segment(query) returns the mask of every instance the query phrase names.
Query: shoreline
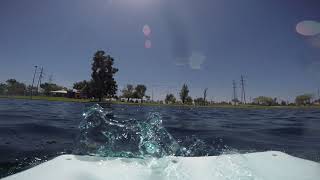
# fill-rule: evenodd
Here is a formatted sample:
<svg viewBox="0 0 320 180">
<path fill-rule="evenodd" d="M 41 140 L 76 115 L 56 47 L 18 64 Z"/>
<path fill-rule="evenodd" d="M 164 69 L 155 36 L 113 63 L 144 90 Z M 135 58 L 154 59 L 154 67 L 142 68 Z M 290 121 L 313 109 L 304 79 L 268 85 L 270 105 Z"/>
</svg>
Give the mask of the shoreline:
<svg viewBox="0 0 320 180">
<path fill-rule="evenodd" d="M 103 102 L 101 103 L 106 103 L 123 105 L 144 106 L 156 106 L 179 107 L 200 108 L 223 108 L 244 109 L 320 109 L 320 105 L 298 106 L 275 106 L 255 105 L 246 104 L 244 105 L 238 105 L 220 104 L 206 105 L 208 106 L 198 105 L 174 104 L 163 104 L 151 102 L 151 103 L 146 102 L 144 103 L 120 102 L 122 101 L 113 101 L 111 102 Z M 0 94 L 0 100 L 3 99 L 11 99 L 30 100 L 41 100 L 46 101 L 65 102 L 86 103 L 100 103 L 97 101 L 93 101 L 89 99 L 80 99 L 61 97 L 39 96 L 33 96 L 32 99 L 28 96 L 1 96 Z"/>
</svg>

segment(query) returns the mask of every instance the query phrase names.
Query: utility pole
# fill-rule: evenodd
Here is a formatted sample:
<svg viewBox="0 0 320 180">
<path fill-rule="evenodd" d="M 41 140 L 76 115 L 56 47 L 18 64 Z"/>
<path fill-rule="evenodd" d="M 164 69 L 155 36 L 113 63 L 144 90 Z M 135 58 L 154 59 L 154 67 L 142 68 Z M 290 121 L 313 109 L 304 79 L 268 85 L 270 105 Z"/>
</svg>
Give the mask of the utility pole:
<svg viewBox="0 0 320 180">
<path fill-rule="evenodd" d="M 206 87 L 203 93 L 203 104 L 206 105 L 206 100 L 208 87 L 207 89 Z"/>
<path fill-rule="evenodd" d="M 235 104 L 236 102 L 237 98 L 236 87 L 237 89 L 236 84 L 235 80 L 234 79 L 233 82 L 233 98 L 232 100 Z"/>
<path fill-rule="evenodd" d="M 152 85 L 152 103 L 154 100 L 154 90 Z"/>
<path fill-rule="evenodd" d="M 53 74 L 49 75 L 48 81 L 50 85 L 53 81 L 53 75 L 51 75 Z"/>
<path fill-rule="evenodd" d="M 32 99 L 33 91 L 33 87 L 36 73 L 37 71 L 37 67 L 39 66 L 35 66 L 34 65 L 35 69 L 33 77 L 32 85 L 31 86 L 30 99 Z"/>
<path fill-rule="evenodd" d="M 39 77 L 37 85 L 37 95 L 39 90 L 39 85 L 41 85 L 41 81 L 43 76 L 43 67 L 41 67 L 41 71 Z"/>
<path fill-rule="evenodd" d="M 241 85 L 241 102 L 245 104 L 246 104 L 246 100 L 245 87 L 244 88 L 245 84 L 244 86 L 245 81 L 243 75 L 241 75 L 241 81 L 240 79 Z"/>
<path fill-rule="evenodd" d="M 316 101 L 316 102 L 320 103 L 320 89 L 319 87 L 317 93 L 318 97 Z"/>
</svg>

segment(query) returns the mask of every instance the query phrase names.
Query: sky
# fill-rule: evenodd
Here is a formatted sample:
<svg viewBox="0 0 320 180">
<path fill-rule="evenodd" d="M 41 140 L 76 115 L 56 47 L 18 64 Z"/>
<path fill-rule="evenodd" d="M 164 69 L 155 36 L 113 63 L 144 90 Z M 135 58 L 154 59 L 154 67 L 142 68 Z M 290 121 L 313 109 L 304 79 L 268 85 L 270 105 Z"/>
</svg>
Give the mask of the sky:
<svg viewBox="0 0 320 180">
<path fill-rule="evenodd" d="M 201 97 L 204 89 L 208 87 L 208 99 L 216 101 L 229 101 L 232 97 L 232 81 L 235 80 L 237 84 L 238 96 L 240 96 L 240 76 L 244 75 L 247 100 L 261 95 L 276 97 L 280 99 L 292 101 L 296 95 L 307 93 L 317 93 L 320 83 L 320 0 L 171 0 L 30 0 L 26 1 L 16 0 L 0 0 L 0 82 L 13 78 L 31 85 L 35 65 L 45 68 L 43 82 L 48 81 L 50 76 L 55 83 L 71 88 L 73 83 L 77 81 L 90 79 L 92 56 L 98 50 L 103 50 L 115 58 L 115 65 L 119 70 L 115 77 L 121 90 L 126 84 L 147 84 L 147 94 L 151 95 L 153 90 L 154 99 L 161 99 L 169 92 L 177 96 L 182 84 L 186 83 L 189 87 L 191 97 Z"/>
</svg>

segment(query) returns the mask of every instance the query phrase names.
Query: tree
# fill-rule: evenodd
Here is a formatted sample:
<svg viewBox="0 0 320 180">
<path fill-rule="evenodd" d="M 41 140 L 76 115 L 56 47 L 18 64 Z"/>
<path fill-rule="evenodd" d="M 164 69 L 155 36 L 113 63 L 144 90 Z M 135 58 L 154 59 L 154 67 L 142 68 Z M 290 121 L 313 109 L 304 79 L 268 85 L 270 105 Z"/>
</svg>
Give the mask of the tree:
<svg viewBox="0 0 320 180">
<path fill-rule="evenodd" d="M 206 101 L 207 96 L 207 92 L 208 88 L 205 88 L 205 89 L 203 93 L 203 105 L 206 105 L 206 103 L 207 99 Z"/>
<path fill-rule="evenodd" d="M 205 103 L 204 99 L 202 98 L 196 98 L 195 100 L 194 98 L 194 103 L 197 105 L 204 105 Z"/>
<path fill-rule="evenodd" d="M 132 99 L 134 96 L 134 89 L 133 85 L 129 84 L 125 85 L 127 86 L 122 90 L 122 96 L 123 98 L 127 98 L 127 102 L 129 102 L 131 97 Z"/>
<path fill-rule="evenodd" d="M 193 100 L 191 96 L 187 96 L 185 100 L 185 103 L 189 105 L 192 105 L 193 104 Z"/>
<path fill-rule="evenodd" d="M 91 97 L 92 87 L 91 89 L 92 85 L 92 81 L 88 81 L 84 80 L 83 81 L 77 82 L 73 84 L 73 89 L 75 89 L 79 91 L 81 91 L 79 92 L 83 95 L 81 96 Z"/>
<path fill-rule="evenodd" d="M 237 104 L 240 102 L 238 98 L 234 98 L 231 100 L 235 106 Z"/>
<path fill-rule="evenodd" d="M 60 90 L 65 88 L 57 85 L 58 84 L 50 83 L 44 83 L 39 86 L 44 90 L 44 94 L 46 95 L 50 95 L 51 90 L 52 91 L 55 91 Z"/>
<path fill-rule="evenodd" d="M 276 106 L 278 106 L 279 105 L 278 100 L 276 97 L 275 98 L 274 97 L 271 105 Z"/>
<path fill-rule="evenodd" d="M 173 94 L 167 94 L 165 99 L 165 103 L 168 104 L 174 104 L 176 101 L 176 99 Z"/>
<path fill-rule="evenodd" d="M 76 81 L 73 85 L 73 89 L 75 89 L 79 91 L 80 91 L 87 87 L 89 83 L 85 80 L 77 82 Z"/>
<path fill-rule="evenodd" d="M 185 84 L 183 84 L 182 88 L 179 95 L 180 95 L 180 98 L 183 104 L 186 102 L 186 98 L 188 97 L 189 91 L 188 86 Z"/>
<path fill-rule="evenodd" d="M 295 98 L 295 103 L 298 105 L 304 105 L 311 104 L 311 100 L 313 96 L 310 94 L 302 94 L 304 95 L 300 95 Z"/>
<path fill-rule="evenodd" d="M 26 93 L 27 95 L 31 95 L 31 89 L 33 93 L 38 91 L 38 88 L 33 86 L 33 87 L 30 85 L 28 85 L 26 89 Z"/>
<path fill-rule="evenodd" d="M 148 95 L 144 96 L 146 97 L 147 101 L 150 101 L 151 97 Z"/>
<path fill-rule="evenodd" d="M 114 74 L 118 72 L 118 69 L 113 67 L 114 61 L 114 59 L 103 51 L 97 51 L 94 55 L 93 59 L 92 68 L 92 75 L 91 73 L 92 79 L 93 97 L 98 98 L 100 102 L 104 96 L 110 97 L 114 97 L 117 91 L 117 84 L 114 78 Z"/>
<path fill-rule="evenodd" d="M 282 99 L 281 104 L 282 106 L 286 106 L 287 104 L 287 102 L 283 100 Z"/>
<path fill-rule="evenodd" d="M 5 82 L 7 83 L 7 90 L 9 95 L 24 95 L 24 94 L 26 90 L 26 85 L 23 83 L 21 83 L 14 79 L 9 79 Z"/>
<path fill-rule="evenodd" d="M 6 94 L 7 90 L 7 85 L 3 83 L 0 83 L 0 95 L 2 95 Z"/>
<path fill-rule="evenodd" d="M 263 105 L 265 105 L 270 106 L 275 104 L 274 100 L 277 100 L 270 97 L 263 96 L 259 96 L 259 97 L 253 99 L 254 104 Z"/>
<path fill-rule="evenodd" d="M 145 97 L 145 93 L 147 89 L 145 85 L 140 84 L 136 86 L 135 89 L 134 94 L 134 98 L 141 99 L 141 103 L 143 100 L 144 95 Z"/>
</svg>

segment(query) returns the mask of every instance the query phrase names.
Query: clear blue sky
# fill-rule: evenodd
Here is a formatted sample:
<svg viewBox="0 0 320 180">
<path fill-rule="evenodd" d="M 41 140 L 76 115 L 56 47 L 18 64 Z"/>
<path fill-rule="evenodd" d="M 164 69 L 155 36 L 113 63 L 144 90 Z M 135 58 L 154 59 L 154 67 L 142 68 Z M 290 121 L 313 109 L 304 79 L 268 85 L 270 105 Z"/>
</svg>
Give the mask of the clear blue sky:
<svg viewBox="0 0 320 180">
<path fill-rule="evenodd" d="M 232 93 L 232 80 L 239 82 L 241 73 L 245 76 L 248 97 L 263 95 L 292 100 L 292 97 L 302 93 L 315 93 L 320 86 L 320 35 L 308 36 L 297 33 L 296 26 L 299 22 L 306 20 L 320 21 L 320 0 L 180 0 L 30 0 L 26 1 L 16 0 L 0 0 L 0 81 L 4 81 L 9 78 L 15 78 L 26 83 L 31 83 L 34 65 L 43 66 L 45 73 L 44 81 L 48 81 L 48 76 L 52 74 L 54 82 L 71 88 L 73 82 L 90 78 L 91 59 L 96 50 L 103 50 L 115 57 L 115 66 L 120 69 L 116 77 L 120 89 L 127 83 L 137 84 L 142 83 L 147 85 L 149 95 L 153 86 L 155 98 L 163 98 L 164 94 L 168 92 L 176 93 L 183 83 L 188 83 L 192 97 L 201 96 L 203 88 L 209 87 L 208 99 L 217 100 L 230 100 Z M 146 24 L 151 28 L 151 35 L 146 37 L 142 30 Z M 151 48 L 145 48 L 145 40 L 151 40 Z"/>
</svg>

